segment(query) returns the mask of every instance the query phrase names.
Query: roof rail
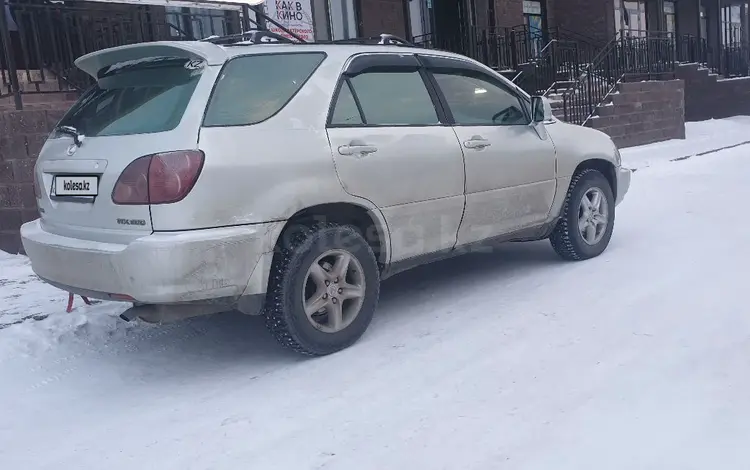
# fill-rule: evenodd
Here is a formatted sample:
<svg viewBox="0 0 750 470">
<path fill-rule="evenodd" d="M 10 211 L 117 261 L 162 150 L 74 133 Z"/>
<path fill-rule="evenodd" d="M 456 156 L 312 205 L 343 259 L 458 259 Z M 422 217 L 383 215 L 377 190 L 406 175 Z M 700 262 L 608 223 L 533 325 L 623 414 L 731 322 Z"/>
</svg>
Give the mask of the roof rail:
<svg viewBox="0 0 750 470">
<path fill-rule="evenodd" d="M 298 41 L 283 35 L 272 32 L 266 29 L 258 28 L 239 33 L 223 36 L 212 36 L 199 40 L 203 42 L 208 42 L 219 45 L 234 45 L 239 46 L 244 45 L 281 43 L 290 44 L 337 44 L 344 45 L 348 44 L 373 45 L 388 45 L 408 47 L 419 47 L 397 36 L 389 34 L 382 34 L 378 36 L 335 40 L 323 40 L 312 43 L 308 43 L 304 41 Z"/>
<path fill-rule="evenodd" d="M 208 42 L 219 45 L 240 45 L 259 44 L 282 43 L 296 43 L 293 40 L 279 34 L 274 33 L 270 31 L 261 29 L 253 29 L 240 33 L 223 36 L 212 36 L 199 40 L 203 42 Z"/>
<path fill-rule="evenodd" d="M 378 36 L 358 38 L 344 39 L 331 41 L 331 43 L 338 44 L 369 44 L 392 45 L 411 47 L 415 47 L 413 44 L 397 36 L 383 33 Z"/>
</svg>

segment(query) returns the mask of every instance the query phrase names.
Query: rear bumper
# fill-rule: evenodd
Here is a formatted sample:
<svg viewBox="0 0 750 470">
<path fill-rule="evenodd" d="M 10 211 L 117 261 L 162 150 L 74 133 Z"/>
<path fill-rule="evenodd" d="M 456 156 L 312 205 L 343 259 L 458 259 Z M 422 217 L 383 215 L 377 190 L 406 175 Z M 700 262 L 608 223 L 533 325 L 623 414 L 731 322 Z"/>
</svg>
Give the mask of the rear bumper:
<svg viewBox="0 0 750 470">
<path fill-rule="evenodd" d="M 276 240 L 284 224 L 280 222 L 225 228 L 151 234 L 125 245 L 95 242 L 61 236 L 45 231 L 38 219 L 23 225 L 21 231 L 22 242 L 36 274 L 52 284 L 66 290 L 108 300 L 125 300 L 120 296 L 128 296 L 140 303 L 174 303 L 237 297 L 264 293 Z"/>
<path fill-rule="evenodd" d="M 620 167 L 616 169 L 617 186 L 616 205 L 620 203 L 624 198 L 629 189 L 631 181 L 632 171 L 624 167 Z"/>
</svg>

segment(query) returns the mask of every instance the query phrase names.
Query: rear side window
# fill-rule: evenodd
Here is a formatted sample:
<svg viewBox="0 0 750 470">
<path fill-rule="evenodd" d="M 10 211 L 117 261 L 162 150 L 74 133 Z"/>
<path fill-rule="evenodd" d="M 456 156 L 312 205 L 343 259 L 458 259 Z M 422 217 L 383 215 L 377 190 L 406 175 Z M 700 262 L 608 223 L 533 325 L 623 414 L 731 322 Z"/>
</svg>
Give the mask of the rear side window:
<svg viewBox="0 0 750 470">
<path fill-rule="evenodd" d="M 342 83 L 337 102 L 332 116 L 331 123 L 334 125 L 342 126 L 353 125 L 362 125 L 363 121 L 355 100 L 351 91 L 350 85 L 348 81 Z"/>
<path fill-rule="evenodd" d="M 391 126 L 415 126 L 439 124 L 439 120 L 431 98 L 422 78 L 418 71 L 396 71 L 392 72 L 367 72 L 348 79 L 361 106 L 366 125 Z M 338 100 L 346 99 L 345 95 Z M 335 109 L 338 111 L 339 102 Z"/>
<path fill-rule="evenodd" d="M 288 54 L 263 54 L 239 57 L 232 60 L 226 64 L 219 78 L 207 109 L 203 126 L 230 126 L 255 124 L 264 121 L 279 112 L 297 93 L 325 58 L 325 53 L 304 53 Z"/>
<path fill-rule="evenodd" d="M 97 84 L 88 90 L 61 120 L 60 125 L 75 127 L 81 133 L 87 136 L 114 136 L 161 132 L 174 129 L 179 124 L 202 73 L 203 62 L 181 58 L 154 57 L 140 60 L 111 65 L 101 70 L 98 75 Z"/>
</svg>

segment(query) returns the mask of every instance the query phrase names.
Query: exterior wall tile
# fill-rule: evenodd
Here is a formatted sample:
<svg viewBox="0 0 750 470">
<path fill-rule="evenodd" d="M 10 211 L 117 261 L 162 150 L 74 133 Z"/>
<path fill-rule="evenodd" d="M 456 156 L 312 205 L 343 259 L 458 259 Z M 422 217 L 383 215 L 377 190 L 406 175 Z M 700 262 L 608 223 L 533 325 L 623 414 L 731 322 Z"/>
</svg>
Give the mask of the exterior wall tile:
<svg viewBox="0 0 750 470">
<path fill-rule="evenodd" d="M 676 76 L 685 82 L 684 101 L 684 113 L 687 121 L 696 121 L 710 119 L 716 119 L 745 114 L 750 107 L 750 77 L 725 80 L 717 79 L 716 75 L 711 75 L 707 69 L 701 68 L 696 64 L 679 65 Z"/>
<path fill-rule="evenodd" d="M 612 0 L 554 0 L 552 7 L 556 25 L 566 29 L 591 38 L 599 42 L 607 42 L 614 34 L 614 4 Z"/>
<path fill-rule="evenodd" d="M 608 134 L 620 148 L 646 144 L 685 136 L 684 84 L 682 80 L 664 81 L 625 82 L 618 85 L 618 93 L 610 96 L 610 104 L 598 107 L 597 116 L 588 121 L 587 125 Z"/>
<path fill-rule="evenodd" d="M 64 112 L 61 107 L 70 103 L 49 103 L 50 109 L 35 107 L 35 109 L 0 111 L 0 250 L 16 253 L 22 250 L 19 233 L 21 224 L 37 218 L 38 212 L 33 187 L 33 171 L 36 160 L 47 136 Z"/>
<path fill-rule="evenodd" d="M 404 9 L 404 4 L 402 0 L 361 0 L 361 29 L 360 34 L 363 36 L 374 36 L 384 33 L 393 34 L 400 37 L 406 37 Z"/>
<path fill-rule="evenodd" d="M 495 0 L 496 18 L 496 25 L 499 27 L 513 27 L 523 24 L 523 0 Z"/>
</svg>

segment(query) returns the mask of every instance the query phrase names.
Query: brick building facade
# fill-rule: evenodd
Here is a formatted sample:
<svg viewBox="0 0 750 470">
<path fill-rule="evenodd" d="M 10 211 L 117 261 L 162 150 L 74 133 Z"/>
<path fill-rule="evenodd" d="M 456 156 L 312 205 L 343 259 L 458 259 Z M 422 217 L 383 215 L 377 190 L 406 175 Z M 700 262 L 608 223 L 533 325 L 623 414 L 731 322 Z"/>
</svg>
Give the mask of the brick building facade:
<svg viewBox="0 0 750 470">
<path fill-rule="evenodd" d="M 431 32 L 440 34 L 442 28 L 459 25 L 480 28 L 511 28 L 525 24 L 524 10 L 538 9 L 541 16 L 545 18 L 546 26 L 552 26 L 556 15 L 553 6 L 556 0 L 442 0 L 353 0 L 352 4 L 357 20 L 357 36 L 370 36 L 382 33 L 395 34 L 402 37 L 412 37 Z"/>
<path fill-rule="evenodd" d="M 529 17 L 539 16 L 544 29 L 559 27 L 586 37 L 597 43 L 607 43 L 617 32 L 626 31 L 630 34 L 642 35 L 647 31 L 693 36 L 717 43 L 742 40 L 748 42 L 748 33 L 730 40 L 727 29 L 747 30 L 749 25 L 737 23 L 736 17 L 747 18 L 745 2 L 738 0 L 370 0 L 328 0 L 332 2 L 351 2 L 358 21 L 357 27 L 351 36 L 390 33 L 405 37 L 418 36 L 427 33 L 440 34 L 453 27 L 508 28 L 529 24 Z"/>
</svg>

